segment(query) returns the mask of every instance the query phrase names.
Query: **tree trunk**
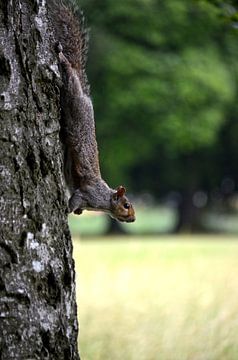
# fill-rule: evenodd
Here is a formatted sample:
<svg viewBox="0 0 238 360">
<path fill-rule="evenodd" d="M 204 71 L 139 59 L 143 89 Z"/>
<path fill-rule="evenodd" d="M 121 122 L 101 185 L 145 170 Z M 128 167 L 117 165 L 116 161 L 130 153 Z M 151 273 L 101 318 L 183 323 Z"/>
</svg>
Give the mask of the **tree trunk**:
<svg viewBox="0 0 238 360">
<path fill-rule="evenodd" d="M 183 160 L 183 164 L 182 173 L 187 175 L 184 178 L 183 190 L 181 192 L 181 199 L 178 205 L 178 220 L 174 230 L 175 233 L 182 232 L 189 233 L 194 232 L 198 232 L 202 231 L 201 217 L 202 213 L 202 208 L 201 203 L 199 204 L 194 197 L 198 190 L 198 184 L 200 183 L 199 176 L 199 171 L 197 167 L 198 161 L 198 154 L 194 153 L 184 155 Z"/>
<path fill-rule="evenodd" d="M 108 226 L 106 230 L 106 235 L 126 235 L 127 233 L 126 231 L 118 221 L 114 219 L 109 216 L 108 217 Z"/>
<path fill-rule="evenodd" d="M 192 232 L 193 226 L 194 221 L 195 221 L 197 209 L 194 207 L 192 199 L 193 195 L 193 193 L 188 190 L 186 192 L 186 190 L 182 193 L 182 197 L 178 207 L 178 221 L 175 228 L 175 232 Z"/>
<path fill-rule="evenodd" d="M 72 258 L 72 244 L 67 222 L 65 187 L 62 171 L 63 166 L 61 145 L 59 139 L 59 92 L 56 84 L 59 77 L 50 26 L 48 21 L 45 0 L 0 0 L 0 155 L 1 159 L 0 172 L 0 291 L 0 359 L 18 360 L 35 359 L 79 359 L 77 347 L 77 333 L 78 329 L 76 313 L 74 264 Z"/>
<path fill-rule="evenodd" d="M 199 208 L 194 205 L 193 197 L 195 193 L 195 191 L 189 190 L 189 188 L 185 190 L 184 190 L 182 194 L 182 198 L 180 203 L 178 207 L 178 221 L 175 227 L 174 232 L 177 233 L 191 233 L 202 232 L 205 230 L 204 229 L 201 222 L 201 217 L 203 213 L 202 209 Z"/>
</svg>

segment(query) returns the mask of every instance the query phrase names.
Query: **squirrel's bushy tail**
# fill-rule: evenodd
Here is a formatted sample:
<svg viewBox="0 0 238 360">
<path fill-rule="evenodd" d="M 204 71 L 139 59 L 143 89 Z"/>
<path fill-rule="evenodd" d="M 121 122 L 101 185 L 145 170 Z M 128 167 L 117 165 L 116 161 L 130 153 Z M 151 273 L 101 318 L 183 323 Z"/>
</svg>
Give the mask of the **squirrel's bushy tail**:
<svg viewBox="0 0 238 360">
<path fill-rule="evenodd" d="M 83 90 L 88 96 L 90 91 L 85 68 L 86 68 L 86 64 L 88 48 L 88 30 L 85 25 L 85 20 L 83 14 L 76 1 L 72 0 L 48 0 L 48 5 L 50 12 L 50 17 L 52 20 L 52 28 L 53 26 L 56 41 L 60 42 L 62 46 L 64 54 L 74 69 L 76 69 L 79 75 Z"/>
</svg>

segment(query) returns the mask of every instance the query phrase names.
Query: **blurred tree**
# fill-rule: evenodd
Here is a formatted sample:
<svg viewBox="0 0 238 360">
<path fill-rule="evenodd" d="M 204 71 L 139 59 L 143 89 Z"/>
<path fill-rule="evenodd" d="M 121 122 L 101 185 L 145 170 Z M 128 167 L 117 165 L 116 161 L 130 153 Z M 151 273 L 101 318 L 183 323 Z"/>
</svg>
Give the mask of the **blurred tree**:
<svg viewBox="0 0 238 360">
<path fill-rule="evenodd" d="M 123 0 L 116 2 L 109 0 L 100 1 L 92 0 L 81 0 L 92 28 L 89 60 L 89 73 L 97 120 L 97 131 L 101 154 L 102 168 L 105 175 L 115 186 L 122 182 L 128 183 L 134 192 L 150 191 L 159 199 L 172 190 L 180 192 L 179 211 L 180 215 L 177 230 L 195 228 L 197 221 L 196 217 L 199 213 L 194 197 L 201 186 L 217 182 L 215 165 L 215 172 L 210 179 L 212 164 L 205 163 L 208 158 L 214 159 L 213 149 L 218 143 L 219 132 L 226 121 L 227 111 L 235 101 L 236 89 L 235 78 L 230 66 L 237 49 L 236 40 L 226 23 L 220 16 L 220 8 L 208 1 L 189 1 Z"/>
</svg>

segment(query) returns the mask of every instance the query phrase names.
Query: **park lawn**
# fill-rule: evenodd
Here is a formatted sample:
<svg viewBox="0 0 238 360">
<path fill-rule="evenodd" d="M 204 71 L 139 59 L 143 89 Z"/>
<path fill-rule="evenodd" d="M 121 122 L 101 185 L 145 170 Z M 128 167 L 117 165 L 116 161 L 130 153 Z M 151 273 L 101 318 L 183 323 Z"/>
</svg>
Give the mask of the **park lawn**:
<svg viewBox="0 0 238 360">
<path fill-rule="evenodd" d="M 136 235 L 141 234 L 152 234 L 165 233 L 171 231 L 175 225 L 176 221 L 176 216 L 175 211 L 168 208 L 169 207 L 158 206 L 154 207 L 136 207 L 136 222 L 132 224 L 121 223 L 122 228 L 129 233 Z M 80 216 L 72 214 L 69 216 L 69 220 L 71 232 L 75 237 L 80 236 L 91 236 L 104 235 L 107 229 L 109 217 L 104 214 L 95 212 L 88 211 L 84 211 Z"/>
<path fill-rule="evenodd" d="M 77 297 L 80 328 L 80 351 L 83 360 L 226 360 L 238 360 L 238 239 L 234 237 L 211 236 L 181 237 L 164 236 L 157 238 L 116 238 L 101 240 L 92 239 L 85 241 L 74 240 L 74 256 L 76 264 L 77 282 Z"/>
</svg>

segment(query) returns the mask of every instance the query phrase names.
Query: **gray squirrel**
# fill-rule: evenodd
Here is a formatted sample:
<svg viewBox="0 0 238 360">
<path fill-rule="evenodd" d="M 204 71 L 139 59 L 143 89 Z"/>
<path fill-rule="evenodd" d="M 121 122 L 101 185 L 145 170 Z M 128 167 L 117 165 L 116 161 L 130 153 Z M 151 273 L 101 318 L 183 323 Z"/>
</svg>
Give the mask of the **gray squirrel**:
<svg viewBox="0 0 238 360">
<path fill-rule="evenodd" d="M 49 0 L 49 9 L 56 40 L 56 49 L 58 56 L 62 78 L 61 95 L 61 107 L 62 117 L 63 139 L 65 146 L 65 177 L 71 196 L 69 200 L 69 211 L 79 215 L 85 210 L 89 210 L 102 211 L 107 213 L 112 217 L 120 221 L 131 222 L 135 221 L 135 212 L 133 206 L 125 195 L 126 190 L 124 186 L 120 186 L 115 190 L 110 188 L 101 176 L 95 128 L 93 105 L 90 96 L 90 88 L 87 79 L 85 68 L 88 36 L 84 24 L 84 20 L 81 13 L 78 18 L 77 11 L 69 0 L 67 5 L 61 1 Z"/>
</svg>

